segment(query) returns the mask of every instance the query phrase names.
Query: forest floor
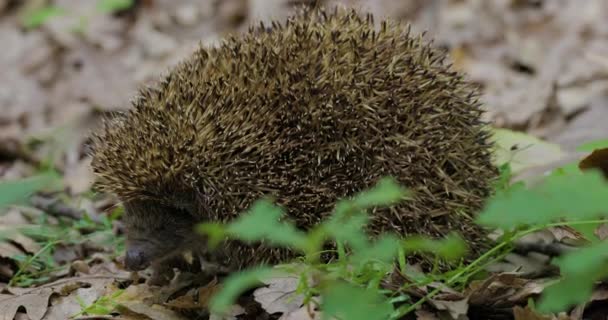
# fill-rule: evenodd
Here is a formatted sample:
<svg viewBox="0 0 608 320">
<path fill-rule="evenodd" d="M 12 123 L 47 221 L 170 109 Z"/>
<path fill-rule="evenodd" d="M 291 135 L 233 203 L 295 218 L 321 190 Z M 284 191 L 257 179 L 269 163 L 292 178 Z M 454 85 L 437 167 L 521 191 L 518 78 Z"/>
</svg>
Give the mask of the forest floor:
<svg viewBox="0 0 608 320">
<path fill-rule="evenodd" d="M 213 45 L 229 33 L 245 32 L 250 21 L 280 19 L 290 14 L 294 0 L 142 0 L 138 1 L 26 0 L 0 0 L 0 182 L 30 177 L 49 167 L 60 173 L 64 189 L 61 193 L 38 193 L 25 205 L 8 207 L 0 217 L 0 233 L 24 226 L 49 226 L 28 232 L 12 233 L 0 245 L 0 319 L 70 319 L 110 319 L 111 293 L 132 282 L 132 274 L 124 270 L 120 261 L 122 224 L 111 215 L 119 213 L 113 199 L 91 192 L 93 178 L 86 146 L 89 133 L 96 128 L 105 114 L 127 109 L 138 88 L 157 80 L 167 69 L 191 53 L 200 44 Z M 603 0 L 484 0 L 406 1 L 388 0 L 350 1 L 324 1 L 357 6 L 376 14 L 410 22 L 414 32 L 426 31 L 436 46 L 446 48 L 456 67 L 482 88 L 486 119 L 496 128 L 508 129 L 502 156 L 509 159 L 516 179 L 534 179 L 553 167 L 585 156 L 576 147 L 590 141 L 608 138 L 608 2 Z M 445 291 L 416 312 L 415 319 L 462 319 L 501 314 L 496 318 L 546 319 L 525 308 L 527 299 L 542 292 L 542 282 L 521 278 L 521 273 L 503 272 L 465 293 Z M 213 283 L 176 299 L 149 307 L 150 303 L 184 289 L 188 283 L 184 280 L 162 290 L 141 284 L 127 286 L 120 300 L 123 319 L 187 319 L 180 311 L 197 309 L 214 290 Z M 311 319 L 300 305 L 255 293 L 243 306 L 234 309 L 233 316 L 254 318 Z M 526 256 L 511 255 L 499 267 L 501 271 L 510 270 L 544 273 L 546 265 Z M 583 319 L 583 312 L 591 305 L 581 305 L 561 318 Z M 293 291 L 293 282 L 274 283 L 275 292 Z M 608 291 L 596 290 L 592 301 L 607 301 Z M 561 237 L 551 233 L 551 240 Z"/>
</svg>

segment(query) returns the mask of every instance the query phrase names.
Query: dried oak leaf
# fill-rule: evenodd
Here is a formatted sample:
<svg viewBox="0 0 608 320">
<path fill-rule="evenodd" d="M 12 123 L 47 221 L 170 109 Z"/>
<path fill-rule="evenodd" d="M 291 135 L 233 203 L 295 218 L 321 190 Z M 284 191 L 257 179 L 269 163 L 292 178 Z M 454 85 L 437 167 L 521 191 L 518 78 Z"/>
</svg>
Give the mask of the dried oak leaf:
<svg viewBox="0 0 608 320">
<path fill-rule="evenodd" d="M 54 292 L 52 288 L 44 288 L 40 290 L 35 290 L 25 294 L 20 295 L 4 294 L 0 294 L 0 310 L 2 310 L 2 314 L 0 314 L 0 320 L 13 320 L 20 307 L 24 307 L 30 320 L 38 320 L 42 319 L 47 311 L 49 299 Z"/>
</svg>

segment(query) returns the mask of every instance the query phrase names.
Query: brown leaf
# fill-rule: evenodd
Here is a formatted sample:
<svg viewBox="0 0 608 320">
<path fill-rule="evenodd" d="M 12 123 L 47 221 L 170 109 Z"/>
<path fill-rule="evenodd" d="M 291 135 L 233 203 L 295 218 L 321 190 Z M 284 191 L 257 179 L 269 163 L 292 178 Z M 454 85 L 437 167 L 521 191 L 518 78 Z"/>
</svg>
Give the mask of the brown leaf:
<svg viewBox="0 0 608 320">
<path fill-rule="evenodd" d="M 581 170 L 598 169 L 603 173 L 604 177 L 608 178 L 608 148 L 604 148 L 602 149 L 598 149 L 593 151 L 590 155 L 586 157 L 579 163 L 579 167 Z"/>
<path fill-rule="evenodd" d="M 519 306 L 515 306 L 513 309 L 514 317 L 515 320 L 552 320 L 552 318 L 550 317 L 540 315 L 536 313 L 528 307 L 523 308 Z"/>
<path fill-rule="evenodd" d="M 142 315 L 148 317 L 149 319 L 162 320 L 184 320 L 188 319 L 175 312 L 165 307 L 158 305 L 150 305 L 140 302 L 130 301 L 121 303 L 119 310 L 121 313 L 125 313 L 127 315 Z"/>
<path fill-rule="evenodd" d="M 0 320 L 12 320 L 20 307 L 22 307 L 26 309 L 27 314 L 31 320 L 38 320 L 42 319 L 46 312 L 49 299 L 53 292 L 52 288 L 44 288 L 40 290 L 33 290 L 29 293 L 21 295 L 0 294 L 0 309 L 2 312 L 0 315 Z"/>
<path fill-rule="evenodd" d="M 469 303 L 468 298 L 465 299 L 453 301 L 437 300 L 433 299 L 429 300 L 429 303 L 439 310 L 444 310 L 448 312 L 453 319 L 466 319 L 467 313 L 468 313 Z"/>
<path fill-rule="evenodd" d="M 573 243 L 579 243 L 585 241 L 585 237 L 582 233 L 575 229 L 569 226 L 560 226 L 558 227 L 547 228 L 547 232 L 549 232 L 554 236 L 556 241 L 562 242 L 563 241 Z"/>
<path fill-rule="evenodd" d="M 208 303 L 212 296 L 218 292 L 222 288 L 218 284 L 217 279 L 215 279 L 203 287 L 197 289 L 179 297 L 164 304 L 164 305 L 172 308 L 181 309 L 204 309 L 208 307 Z"/>
<path fill-rule="evenodd" d="M 531 297 L 539 294 L 543 291 L 545 287 L 552 282 L 548 280 L 539 280 L 537 281 L 530 281 L 528 282 L 514 294 L 508 298 L 508 300 L 517 303 L 522 303 L 526 301 Z"/>
<path fill-rule="evenodd" d="M 472 281 L 467 290 L 467 294 L 471 305 L 493 305 L 501 303 L 506 303 L 508 298 L 516 294 L 518 291 L 523 289 L 530 280 L 520 278 L 519 274 L 513 273 L 503 273 L 499 274 L 495 274 L 484 280 Z M 512 302 L 508 302 L 509 304 L 513 304 Z"/>
<path fill-rule="evenodd" d="M 55 293 L 50 299 L 50 306 L 43 319 L 67 319 L 82 310 L 79 300 L 86 305 L 91 304 L 100 297 L 112 292 L 118 288 L 111 285 L 115 279 L 114 277 L 76 277 L 61 279 L 37 289 L 10 288 L 10 291 L 17 296 L 21 296 L 34 293 L 40 290 L 44 290 L 48 289 Z M 49 304 L 45 302 L 44 306 Z"/>
<path fill-rule="evenodd" d="M 418 320 L 439 320 L 439 317 L 435 314 L 431 312 L 424 310 L 420 309 L 422 310 L 418 310 L 415 312 L 416 318 Z"/>
<path fill-rule="evenodd" d="M 16 255 L 24 253 L 22 251 L 15 246 L 7 242 L 2 241 L 1 243 L 0 241 L 0 257 L 6 258 L 10 258 Z"/>
</svg>

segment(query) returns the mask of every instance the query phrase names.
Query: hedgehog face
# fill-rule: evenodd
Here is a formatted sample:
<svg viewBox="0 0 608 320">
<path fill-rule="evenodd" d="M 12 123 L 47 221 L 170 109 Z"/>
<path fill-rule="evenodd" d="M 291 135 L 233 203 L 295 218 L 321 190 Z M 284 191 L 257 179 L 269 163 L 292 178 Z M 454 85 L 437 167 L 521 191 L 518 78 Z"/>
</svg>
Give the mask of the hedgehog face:
<svg viewBox="0 0 608 320">
<path fill-rule="evenodd" d="M 193 228 L 197 222 L 187 211 L 181 210 L 149 201 L 130 201 L 125 204 L 124 222 L 126 227 L 126 249 L 125 266 L 128 270 L 135 271 L 142 270 L 155 263 L 180 253 L 200 237 Z"/>
</svg>

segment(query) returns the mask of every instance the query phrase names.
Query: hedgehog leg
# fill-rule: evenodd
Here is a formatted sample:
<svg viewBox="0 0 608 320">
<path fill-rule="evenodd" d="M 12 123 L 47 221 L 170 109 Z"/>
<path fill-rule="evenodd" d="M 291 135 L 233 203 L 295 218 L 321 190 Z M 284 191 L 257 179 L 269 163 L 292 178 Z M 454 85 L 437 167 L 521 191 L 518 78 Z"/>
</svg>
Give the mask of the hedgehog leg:
<svg viewBox="0 0 608 320">
<path fill-rule="evenodd" d="M 161 286 L 166 285 L 175 277 L 175 273 L 174 269 L 185 270 L 190 269 L 191 266 L 182 255 L 177 255 L 166 259 L 161 260 L 152 264 L 151 269 L 152 269 L 152 273 L 150 277 L 147 281 L 147 284 L 153 286 Z"/>
</svg>

